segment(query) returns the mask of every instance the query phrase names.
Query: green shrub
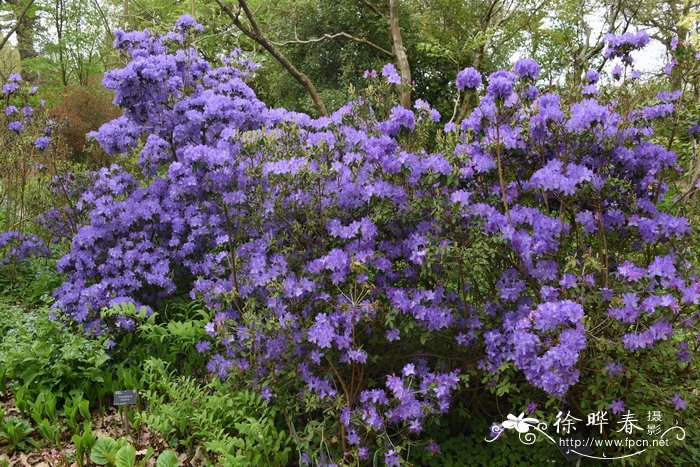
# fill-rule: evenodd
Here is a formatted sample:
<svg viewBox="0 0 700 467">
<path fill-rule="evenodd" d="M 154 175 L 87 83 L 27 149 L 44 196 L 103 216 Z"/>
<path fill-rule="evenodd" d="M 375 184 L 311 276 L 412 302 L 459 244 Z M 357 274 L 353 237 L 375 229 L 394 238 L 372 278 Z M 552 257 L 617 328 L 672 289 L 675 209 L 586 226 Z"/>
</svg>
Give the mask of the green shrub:
<svg viewBox="0 0 700 467">
<path fill-rule="evenodd" d="M 209 455 L 216 457 L 226 465 L 287 465 L 291 451 L 290 438 L 284 430 L 279 430 L 275 424 L 278 411 L 274 406 L 262 400 L 258 394 L 247 390 L 236 390 L 226 383 L 216 380 L 204 385 L 192 377 L 176 376 L 175 372 L 169 372 L 167 365 L 162 360 L 152 359 L 145 362 L 143 386 L 147 388 L 141 395 L 149 406 L 137 415 L 137 419 L 163 435 L 172 447 L 182 446 L 192 450 L 197 446 L 203 446 Z"/>
<path fill-rule="evenodd" d="M 12 381 L 12 389 L 19 405 L 23 400 L 34 401 L 42 391 L 53 393 L 60 399 L 65 400 L 71 391 L 78 390 L 87 396 L 91 400 L 97 400 L 100 393 L 107 362 L 109 357 L 100 341 L 89 338 L 60 321 L 52 318 L 50 310 L 43 308 L 27 312 L 15 307 L 0 304 L 0 333 L 3 337 L 0 343 L 0 366 L 3 370 L 5 381 Z"/>
</svg>

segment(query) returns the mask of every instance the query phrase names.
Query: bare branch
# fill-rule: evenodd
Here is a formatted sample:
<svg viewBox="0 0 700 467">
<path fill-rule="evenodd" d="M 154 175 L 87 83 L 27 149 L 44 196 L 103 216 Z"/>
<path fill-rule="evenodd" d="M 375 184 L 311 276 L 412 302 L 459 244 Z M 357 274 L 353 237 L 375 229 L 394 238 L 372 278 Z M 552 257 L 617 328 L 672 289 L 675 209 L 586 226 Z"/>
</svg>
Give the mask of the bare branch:
<svg viewBox="0 0 700 467">
<path fill-rule="evenodd" d="M 247 18 L 254 32 L 260 36 L 262 36 L 262 33 L 254 17 L 254 16 L 249 7 L 246 0 L 238 0 L 240 10 L 242 10 Z"/>
<path fill-rule="evenodd" d="M 109 22 L 103 10 L 99 4 L 100 3 L 96 0 L 92 0 L 92 2 L 97 10 L 104 25 L 106 33 L 112 38 L 113 38 L 113 32 L 109 24 Z"/>
<path fill-rule="evenodd" d="M 334 39 L 339 37 L 343 37 L 355 42 L 367 45 L 390 57 L 395 57 L 394 53 L 382 47 L 375 43 L 365 39 L 354 36 L 346 32 L 338 32 L 340 33 L 330 34 L 327 33 L 320 37 L 306 40 L 302 40 L 297 38 L 294 40 L 289 40 L 282 42 L 271 42 L 278 46 L 286 46 L 292 44 L 307 44 L 320 42 L 329 39 Z"/>
<path fill-rule="evenodd" d="M 382 17 L 386 16 L 379 8 L 368 0 L 360 0 L 363 4 L 374 12 L 378 15 Z"/>
<path fill-rule="evenodd" d="M 275 45 L 266 38 L 255 20 L 254 16 L 247 4 L 246 0 L 238 0 L 238 8 L 234 11 L 220 0 L 215 0 L 220 9 L 227 15 L 235 26 L 246 36 L 254 41 L 262 47 L 298 82 L 306 88 L 318 113 L 323 116 L 327 115 L 326 108 L 319 94 L 312 81 L 302 72 L 297 69 L 275 46 Z M 251 27 L 246 26 L 241 20 L 240 15 L 242 11 Z"/>
</svg>

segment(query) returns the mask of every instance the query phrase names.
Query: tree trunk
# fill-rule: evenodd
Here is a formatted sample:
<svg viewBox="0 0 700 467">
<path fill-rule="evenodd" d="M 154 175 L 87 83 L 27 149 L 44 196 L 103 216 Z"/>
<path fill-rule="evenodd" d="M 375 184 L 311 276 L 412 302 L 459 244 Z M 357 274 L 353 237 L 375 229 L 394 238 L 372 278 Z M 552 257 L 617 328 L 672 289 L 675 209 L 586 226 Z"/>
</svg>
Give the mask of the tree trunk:
<svg viewBox="0 0 700 467">
<path fill-rule="evenodd" d="M 8 0 L 8 2 L 15 7 L 17 17 L 17 26 L 15 32 L 17 39 L 17 48 L 21 62 L 38 57 L 34 46 L 35 30 L 37 26 L 37 17 L 35 9 L 31 6 L 25 10 L 28 0 Z M 35 81 L 37 77 L 36 73 L 32 71 L 22 70 L 23 78 L 29 81 Z"/>
<path fill-rule="evenodd" d="M 392 48 L 396 58 L 402 82 L 401 97 L 401 105 L 406 108 L 411 108 L 411 85 L 412 87 L 411 71 L 407 56 L 403 42 L 401 32 L 398 13 L 398 0 L 389 0 L 389 27 L 392 40 Z"/>
</svg>

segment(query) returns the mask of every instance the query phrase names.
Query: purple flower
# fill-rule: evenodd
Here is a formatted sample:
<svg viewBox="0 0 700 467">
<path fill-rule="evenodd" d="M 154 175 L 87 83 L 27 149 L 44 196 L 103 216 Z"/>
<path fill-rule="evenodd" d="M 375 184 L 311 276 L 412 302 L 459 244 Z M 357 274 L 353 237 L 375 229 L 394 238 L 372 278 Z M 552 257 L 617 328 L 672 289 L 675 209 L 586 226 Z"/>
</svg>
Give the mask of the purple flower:
<svg viewBox="0 0 700 467">
<path fill-rule="evenodd" d="M 335 331 L 334 327 L 330 322 L 327 315 L 323 313 L 316 316 L 316 323 L 308 330 L 308 340 L 321 348 L 330 348 L 332 342 L 335 337 Z"/>
<path fill-rule="evenodd" d="M 671 75 L 673 70 L 677 63 L 676 59 L 671 59 L 665 64 L 664 69 L 664 73 L 667 75 Z"/>
<path fill-rule="evenodd" d="M 539 77 L 540 71 L 540 66 L 534 59 L 530 58 L 524 58 L 516 61 L 514 68 L 515 73 L 521 78 L 527 78 L 535 80 Z"/>
<path fill-rule="evenodd" d="M 211 349 L 211 342 L 201 340 L 203 341 L 198 341 L 195 346 L 198 353 L 205 353 Z"/>
<path fill-rule="evenodd" d="M 203 31 L 203 26 L 196 21 L 192 16 L 188 15 L 184 15 L 179 17 L 176 21 L 176 29 L 181 30 L 179 31 L 184 31 L 188 29 L 193 29 L 196 31 Z"/>
<path fill-rule="evenodd" d="M 677 393 L 673 395 L 672 401 L 676 410 L 686 410 L 687 408 L 687 401 L 681 398 L 679 393 Z"/>
<path fill-rule="evenodd" d="M 425 446 L 426 451 L 432 454 L 438 454 L 442 451 L 440 447 L 436 442 L 432 441 Z"/>
<path fill-rule="evenodd" d="M 525 90 L 522 95 L 523 98 L 529 100 L 533 100 L 537 98 L 539 94 L 539 92 L 535 86 L 533 85 L 528 85 L 528 86 Z"/>
<path fill-rule="evenodd" d="M 613 68 L 611 72 L 611 76 L 616 80 L 620 80 L 624 71 L 623 67 L 619 64 L 616 64 Z"/>
<path fill-rule="evenodd" d="M 412 364 L 407 364 L 403 367 L 402 374 L 405 377 L 411 376 L 416 374 L 415 366 Z"/>
<path fill-rule="evenodd" d="M 390 342 L 400 340 L 400 330 L 398 329 L 388 329 L 386 332 L 386 339 Z"/>
<path fill-rule="evenodd" d="M 613 414 L 617 414 L 621 413 L 625 410 L 626 406 L 624 402 L 624 401 L 617 399 L 612 401 L 608 406 L 611 410 Z"/>
<path fill-rule="evenodd" d="M 571 113 L 571 117 L 566 124 L 567 129 L 573 132 L 581 132 L 599 125 L 605 124 L 611 116 L 607 108 L 599 103 L 594 99 L 586 99 L 572 106 Z"/>
<path fill-rule="evenodd" d="M 358 450 L 358 459 L 361 460 L 365 460 L 369 459 L 369 448 L 365 447 L 360 447 Z"/>
<path fill-rule="evenodd" d="M 542 168 L 536 171 L 532 176 L 529 182 L 531 186 L 545 190 L 552 191 L 558 191 L 568 195 L 574 195 L 578 185 L 584 182 L 593 180 L 593 172 L 586 167 L 571 163 L 564 167 L 564 163 L 558 159 L 552 159 Z"/>
<path fill-rule="evenodd" d="M 618 362 L 609 362 L 606 366 L 606 370 L 609 375 L 614 378 L 615 378 L 619 377 L 623 375 L 624 369 L 623 364 Z"/>
<path fill-rule="evenodd" d="M 42 136 L 38 138 L 37 138 L 34 143 L 35 147 L 41 150 L 45 150 L 49 145 L 52 140 L 52 138 L 47 136 Z"/>
<path fill-rule="evenodd" d="M 595 84 L 599 81 L 600 77 L 599 73 L 594 70 L 590 69 L 585 72 L 585 79 L 588 84 Z"/>
<path fill-rule="evenodd" d="M 8 82 L 2 86 L 2 92 L 5 94 L 11 94 L 19 90 L 20 88 L 19 84 L 18 84 L 14 82 Z"/>
<path fill-rule="evenodd" d="M 268 402 L 272 399 L 273 395 L 271 388 L 269 386 L 265 386 L 260 389 L 260 396 L 262 400 Z"/>
<path fill-rule="evenodd" d="M 401 84 L 401 79 L 397 72 L 397 71 L 393 64 L 388 63 L 384 66 L 381 72 L 382 76 L 386 78 L 388 83 L 393 84 Z"/>
<path fill-rule="evenodd" d="M 598 90 L 597 86 L 593 85 L 586 85 L 582 86 L 582 94 L 585 96 L 593 96 L 597 95 L 599 91 Z"/>
<path fill-rule="evenodd" d="M 487 91 L 489 95 L 494 98 L 500 99 L 504 99 L 508 97 L 512 94 L 513 90 L 513 80 L 506 76 L 501 75 L 495 76 L 492 75 L 489 79 L 489 83 L 487 87 Z"/>
<path fill-rule="evenodd" d="M 459 72 L 456 78 L 456 85 L 459 90 L 470 89 L 475 89 L 479 87 L 482 82 L 482 78 L 480 73 L 473 67 L 469 67 L 464 69 Z"/>
<path fill-rule="evenodd" d="M 400 467 L 400 457 L 397 452 L 393 449 L 391 449 L 385 453 L 384 458 L 385 463 L 386 467 Z"/>
<path fill-rule="evenodd" d="M 630 51 L 641 49 L 651 41 L 646 31 L 638 31 L 637 33 L 627 32 L 621 35 L 610 34 L 606 34 L 605 40 L 607 47 L 602 55 L 606 58 L 620 57 L 625 63 L 631 63 Z"/>
<path fill-rule="evenodd" d="M 19 121 L 13 121 L 8 124 L 8 128 L 12 131 L 19 133 L 23 131 L 25 129 L 24 128 L 23 124 Z"/>
<path fill-rule="evenodd" d="M 677 357 L 681 363 L 689 363 L 692 359 L 692 353 L 688 349 L 688 344 L 685 342 L 680 342 L 678 345 Z"/>
</svg>

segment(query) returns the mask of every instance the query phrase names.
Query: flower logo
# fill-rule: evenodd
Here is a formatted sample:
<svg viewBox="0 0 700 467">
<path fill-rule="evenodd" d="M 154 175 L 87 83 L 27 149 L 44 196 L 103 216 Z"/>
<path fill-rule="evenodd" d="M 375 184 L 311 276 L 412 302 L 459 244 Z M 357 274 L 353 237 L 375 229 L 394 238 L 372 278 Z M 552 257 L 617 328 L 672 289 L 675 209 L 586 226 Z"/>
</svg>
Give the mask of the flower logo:
<svg viewBox="0 0 700 467">
<path fill-rule="evenodd" d="M 539 421 L 534 418 L 525 418 L 525 414 L 521 413 L 517 417 L 511 414 L 508 415 L 506 421 L 502 422 L 502 426 L 507 429 L 514 429 L 520 433 L 527 433 L 531 427 L 535 427 Z"/>
</svg>

